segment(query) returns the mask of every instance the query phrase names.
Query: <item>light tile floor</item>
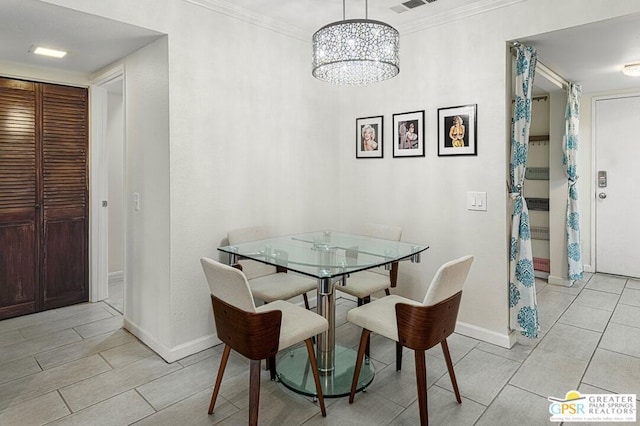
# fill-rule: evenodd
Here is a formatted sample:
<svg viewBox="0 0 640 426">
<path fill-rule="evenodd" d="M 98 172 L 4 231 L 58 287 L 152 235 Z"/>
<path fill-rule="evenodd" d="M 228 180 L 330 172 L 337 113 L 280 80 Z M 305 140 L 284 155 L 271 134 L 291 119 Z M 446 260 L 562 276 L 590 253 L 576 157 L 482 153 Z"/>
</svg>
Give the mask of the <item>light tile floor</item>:
<svg viewBox="0 0 640 426">
<path fill-rule="evenodd" d="M 206 412 L 223 347 L 218 346 L 170 364 L 164 361 L 122 328 L 122 316 L 106 303 L 79 305 L 12 319 L 0 321 L 0 425 L 212 425 L 245 425 L 248 417 L 248 361 L 232 353 L 225 375 L 215 414 L 208 416 Z M 463 400 L 463 404 L 456 404 L 440 347 L 427 352 L 429 417 L 431 425 L 543 425 L 549 423 L 547 396 L 563 397 L 572 388 L 587 393 L 640 393 L 640 281 L 613 276 L 587 274 L 586 278 L 569 288 L 538 283 L 538 303 L 540 308 L 542 334 L 539 340 L 518 339 L 518 343 L 509 350 L 457 334 L 450 336 L 449 343 Z M 327 399 L 327 418 L 321 418 L 318 406 L 309 398 L 294 394 L 278 383 L 269 381 L 267 371 L 262 374 L 260 425 L 418 425 L 413 355 L 406 349 L 401 373 L 395 371 L 393 343 L 379 336 L 372 336 L 372 354 L 378 375 L 365 393 L 359 393 L 351 406 L 346 398 Z M 356 304 L 339 298 L 337 316 L 339 323 L 335 339 L 341 344 L 356 347 L 360 330 L 345 321 L 345 313 Z"/>
<path fill-rule="evenodd" d="M 109 297 L 104 301 L 113 308 L 120 313 L 123 313 L 123 302 L 124 284 L 124 280 L 110 281 L 108 285 Z"/>
</svg>

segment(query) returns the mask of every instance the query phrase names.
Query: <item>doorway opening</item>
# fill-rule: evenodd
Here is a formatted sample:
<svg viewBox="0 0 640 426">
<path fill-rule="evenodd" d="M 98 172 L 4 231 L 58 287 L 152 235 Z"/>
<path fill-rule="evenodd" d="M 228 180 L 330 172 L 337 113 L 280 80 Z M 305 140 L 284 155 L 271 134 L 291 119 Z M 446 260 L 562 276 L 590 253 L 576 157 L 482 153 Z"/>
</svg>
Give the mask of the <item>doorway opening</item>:
<svg viewBox="0 0 640 426">
<path fill-rule="evenodd" d="M 125 177 L 125 98 L 124 69 L 120 66 L 96 80 L 91 87 L 92 125 L 92 202 L 93 220 L 92 225 L 91 260 L 92 270 L 91 301 L 103 300 L 113 308 L 124 315 L 125 309 L 126 267 L 125 244 L 125 201 L 124 197 Z"/>
</svg>

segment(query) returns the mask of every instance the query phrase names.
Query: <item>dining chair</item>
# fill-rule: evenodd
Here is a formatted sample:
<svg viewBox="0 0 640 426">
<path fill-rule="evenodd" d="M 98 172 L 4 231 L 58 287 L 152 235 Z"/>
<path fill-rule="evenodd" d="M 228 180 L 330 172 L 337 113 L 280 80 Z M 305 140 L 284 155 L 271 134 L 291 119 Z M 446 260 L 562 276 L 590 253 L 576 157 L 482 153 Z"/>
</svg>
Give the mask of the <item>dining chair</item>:
<svg viewBox="0 0 640 426">
<path fill-rule="evenodd" d="M 386 296 L 390 295 L 389 287 L 396 287 L 398 270 L 398 261 L 391 264 L 391 270 L 387 271 L 384 267 L 359 272 L 350 275 L 347 281 L 347 285 L 338 287 L 339 292 L 340 291 L 356 297 L 358 306 L 368 303 L 372 294 L 385 290 Z M 392 226 L 377 224 L 365 224 L 363 231 L 363 235 L 370 237 L 396 241 L 400 241 L 402 234 L 402 228 L 396 226 Z M 357 250 L 354 250 L 352 256 L 357 256 Z M 350 256 L 349 251 L 346 256 Z"/>
<path fill-rule="evenodd" d="M 360 371 L 365 353 L 365 348 L 372 332 L 393 340 L 402 347 L 407 347 L 414 350 L 416 370 L 418 401 L 421 425 L 428 425 L 426 368 L 425 351 L 440 342 L 457 402 L 462 403 L 446 338 L 454 332 L 463 288 L 473 261 L 473 256 L 465 256 L 448 262 L 440 267 L 433 278 L 422 303 L 396 295 L 390 295 L 349 311 L 346 320 L 356 325 L 362 327 L 362 331 L 351 388 L 349 403 L 353 403 Z M 396 369 L 400 371 L 402 351 L 396 351 Z"/>
<path fill-rule="evenodd" d="M 309 304 L 307 292 L 317 290 L 317 281 L 299 275 L 286 273 L 287 269 L 265 264 L 249 259 L 239 259 L 237 267 L 242 270 L 249 282 L 253 295 L 264 302 L 269 303 L 278 300 L 287 300 L 302 294 L 305 306 L 309 310 Z M 232 230 L 228 232 L 229 245 L 269 238 L 267 228 L 260 226 L 254 226 Z"/>
<path fill-rule="evenodd" d="M 371 295 L 384 290 L 386 296 L 390 296 L 390 288 L 396 288 L 398 272 L 398 262 L 391 263 L 391 269 L 387 270 L 383 267 L 358 272 L 350 275 L 347 281 L 347 285 L 335 287 L 340 291 L 357 298 L 357 307 L 369 303 L 371 299 Z M 402 234 L 402 228 L 397 226 L 393 226 L 378 224 L 364 224 L 363 235 L 370 237 L 396 241 L 400 241 Z M 347 250 L 347 256 L 353 257 L 357 256 L 357 250 Z M 365 352 L 368 360 L 370 352 L 368 343 Z"/>
<path fill-rule="evenodd" d="M 258 420 L 261 366 L 261 360 L 270 359 L 275 366 L 275 357 L 278 351 L 303 341 L 306 345 L 322 416 L 326 418 L 326 409 L 311 337 L 328 330 L 328 323 L 326 319 L 313 312 L 286 301 L 275 301 L 256 308 L 251 289 L 244 274 L 237 269 L 207 258 L 202 258 L 201 263 L 210 289 L 214 319 L 218 338 L 225 344 L 208 411 L 209 415 L 213 412 L 231 349 L 250 359 L 249 410 L 249 425 L 257 425 Z M 273 369 L 271 378 L 275 379 Z"/>
</svg>

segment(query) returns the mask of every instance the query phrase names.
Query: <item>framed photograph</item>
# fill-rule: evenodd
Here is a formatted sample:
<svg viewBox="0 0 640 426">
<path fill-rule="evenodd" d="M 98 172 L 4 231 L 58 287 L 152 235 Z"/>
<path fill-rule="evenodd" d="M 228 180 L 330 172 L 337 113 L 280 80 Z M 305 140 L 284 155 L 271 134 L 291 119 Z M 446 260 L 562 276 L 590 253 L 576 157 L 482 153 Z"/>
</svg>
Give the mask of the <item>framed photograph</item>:
<svg viewBox="0 0 640 426">
<path fill-rule="evenodd" d="M 424 110 L 397 114 L 393 114 L 393 157 L 408 157 L 425 156 L 424 137 Z"/>
<path fill-rule="evenodd" d="M 477 155 L 477 139 L 476 135 L 477 125 L 476 117 L 477 113 L 477 104 L 445 108 L 438 108 L 438 156 Z"/>
<path fill-rule="evenodd" d="M 356 119 L 356 158 L 383 158 L 383 116 L 376 116 L 372 117 L 360 118 Z"/>
</svg>

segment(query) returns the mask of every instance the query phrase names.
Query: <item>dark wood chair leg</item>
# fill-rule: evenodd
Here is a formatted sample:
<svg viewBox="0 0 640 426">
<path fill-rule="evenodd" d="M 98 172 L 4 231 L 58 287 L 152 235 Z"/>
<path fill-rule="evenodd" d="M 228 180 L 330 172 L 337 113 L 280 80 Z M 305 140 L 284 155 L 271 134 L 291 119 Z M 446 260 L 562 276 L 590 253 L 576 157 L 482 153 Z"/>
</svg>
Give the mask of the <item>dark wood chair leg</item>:
<svg viewBox="0 0 640 426">
<path fill-rule="evenodd" d="M 214 409 L 215 404 L 219 391 L 221 383 L 224 373 L 229 356 L 231 347 L 227 345 L 225 345 L 215 384 L 210 404 L 208 411 L 208 414 L 212 414 Z"/>
<path fill-rule="evenodd" d="M 349 404 L 353 403 L 357 387 L 359 376 L 363 361 L 365 349 L 367 345 L 371 331 L 363 328 L 356 360 L 356 362 L 352 384 L 349 399 Z"/>
<path fill-rule="evenodd" d="M 310 307 L 308 298 L 307 293 L 303 293 L 303 297 L 305 308 L 310 311 Z M 312 338 L 313 345 L 314 344 L 316 343 L 316 339 L 314 335 Z"/>
<path fill-rule="evenodd" d="M 277 357 L 273 356 L 267 359 L 268 368 L 270 372 L 270 380 L 275 382 L 276 378 L 276 358 Z"/>
<path fill-rule="evenodd" d="M 268 357 L 265 361 L 265 370 L 270 371 L 272 370 L 271 365 L 271 359 L 269 358 Z M 267 305 L 268 303 L 269 302 L 263 301 L 263 305 Z M 274 380 L 273 378 L 270 380 Z"/>
<path fill-rule="evenodd" d="M 396 371 L 401 371 L 402 365 L 402 356 L 403 346 L 398 342 L 396 342 Z"/>
<path fill-rule="evenodd" d="M 385 293 L 388 297 L 390 295 L 390 291 L 389 288 L 385 288 Z"/>
<path fill-rule="evenodd" d="M 425 356 L 425 351 L 421 350 L 415 350 L 415 360 L 416 374 L 418 397 L 418 401 L 420 417 L 420 422 L 421 426 L 428 425 L 428 415 L 427 392 L 427 380 Z"/>
<path fill-rule="evenodd" d="M 454 369 L 449 350 L 448 345 L 445 338 L 441 343 L 442 348 L 449 374 L 452 384 L 456 398 L 457 402 L 460 403 L 462 402 L 454 371 Z"/>
<path fill-rule="evenodd" d="M 368 361 L 370 358 L 370 339 L 368 339 L 367 341 L 365 353 Z M 363 298 L 363 304 L 367 304 L 370 303 L 371 298 L 369 297 L 371 296 L 366 296 L 368 297 Z"/>
<path fill-rule="evenodd" d="M 260 387 L 261 364 L 261 360 L 250 360 L 250 364 L 249 405 L 249 426 L 257 426 L 258 422 Z"/>
<path fill-rule="evenodd" d="M 323 393 L 320 381 L 317 364 L 315 356 L 313 344 L 310 338 L 305 340 L 308 353 L 310 363 L 312 370 L 316 388 L 317 395 L 321 410 L 322 416 L 326 418 L 326 411 Z"/>
<path fill-rule="evenodd" d="M 307 294 L 305 293 L 303 293 L 303 298 L 305 306 L 305 307 L 308 311 L 310 308 Z"/>
</svg>

